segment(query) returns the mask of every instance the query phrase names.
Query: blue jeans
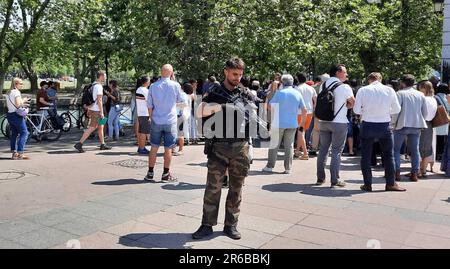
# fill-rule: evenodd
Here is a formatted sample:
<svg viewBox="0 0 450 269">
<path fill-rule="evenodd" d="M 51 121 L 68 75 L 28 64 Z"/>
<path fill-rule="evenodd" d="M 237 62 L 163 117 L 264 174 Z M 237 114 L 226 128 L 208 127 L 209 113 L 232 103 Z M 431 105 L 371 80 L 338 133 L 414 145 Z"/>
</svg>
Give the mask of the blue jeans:
<svg viewBox="0 0 450 269">
<path fill-rule="evenodd" d="M 306 144 L 309 145 L 310 145 L 312 141 L 311 140 L 312 133 L 314 129 L 315 121 L 315 119 L 314 116 L 311 122 L 310 128 L 306 131 L 305 136 Z"/>
<path fill-rule="evenodd" d="M 390 128 L 390 123 L 375 123 L 363 122 L 361 126 L 361 131 L 360 135 L 361 139 L 361 152 L 362 156 L 361 163 L 361 167 L 364 179 L 364 183 L 367 187 L 372 185 L 372 179 L 371 160 L 374 142 L 378 140 L 381 148 L 383 161 L 385 169 L 385 173 L 387 185 L 391 186 L 395 185 L 395 172 L 394 168 L 395 164 L 393 151 L 394 147 L 392 130 Z"/>
<path fill-rule="evenodd" d="M 120 131 L 119 120 L 120 112 L 117 112 L 115 108 L 115 106 L 112 106 L 109 112 L 108 119 L 108 134 L 110 138 L 112 138 L 115 130 L 115 135 L 116 139 L 119 139 L 119 129 Z"/>
<path fill-rule="evenodd" d="M 419 145 L 421 129 L 417 128 L 412 128 L 406 127 L 399 130 L 394 131 L 394 147 L 395 165 L 396 171 L 400 171 L 401 163 L 400 155 L 401 147 L 407 137 L 407 144 L 408 148 L 411 153 L 411 161 L 412 165 L 411 172 L 414 173 L 419 173 L 419 164 L 420 160 Z"/>
<path fill-rule="evenodd" d="M 25 118 L 22 117 L 18 115 L 14 112 L 15 113 L 8 113 L 7 115 L 7 119 L 9 123 L 11 131 L 10 144 L 11 148 L 11 152 L 14 152 L 23 153 L 25 149 L 25 145 L 27 141 L 29 133 L 27 129 L 26 124 Z"/>
<path fill-rule="evenodd" d="M 151 126 L 150 140 L 151 144 L 152 147 L 156 147 L 158 148 L 161 144 L 162 139 L 164 139 L 164 146 L 166 149 L 170 149 L 175 147 L 176 145 L 177 133 L 178 135 L 177 129 L 177 125 L 176 123 L 167 125 L 161 125 L 157 124 L 152 121 Z"/>
</svg>

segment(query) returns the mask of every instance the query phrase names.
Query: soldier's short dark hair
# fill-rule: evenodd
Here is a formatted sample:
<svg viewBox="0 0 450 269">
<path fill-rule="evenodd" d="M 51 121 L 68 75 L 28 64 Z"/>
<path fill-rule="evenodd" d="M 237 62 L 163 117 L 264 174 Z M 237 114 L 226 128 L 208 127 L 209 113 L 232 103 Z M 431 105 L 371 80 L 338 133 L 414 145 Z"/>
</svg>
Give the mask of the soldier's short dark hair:
<svg viewBox="0 0 450 269">
<path fill-rule="evenodd" d="M 407 87 L 411 87 L 414 86 L 415 82 L 415 77 L 411 74 L 406 74 L 404 75 L 403 75 L 400 81 L 400 82 L 404 83 Z"/>
<path fill-rule="evenodd" d="M 245 64 L 243 60 L 237 57 L 233 57 L 226 62 L 225 67 L 227 69 L 237 69 L 244 70 L 245 68 Z"/>
</svg>

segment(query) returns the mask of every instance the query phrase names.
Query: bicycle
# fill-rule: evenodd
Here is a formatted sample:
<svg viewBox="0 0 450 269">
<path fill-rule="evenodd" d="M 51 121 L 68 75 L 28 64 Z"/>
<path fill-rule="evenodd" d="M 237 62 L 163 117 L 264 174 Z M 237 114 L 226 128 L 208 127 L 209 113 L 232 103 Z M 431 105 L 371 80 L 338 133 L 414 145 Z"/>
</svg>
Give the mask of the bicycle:
<svg viewBox="0 0 450 269">
<path fill-rule="evenodd" d="M 61 130 L 55 128 L 52 122 L 51 117 L 47 116 L 48 113 L 44 113 L 50 109 L 48 108 L 42 108 L 42 113 L 33 112 L 29 114 L 25 117 L 27 127 L 29 134 L 27 141 L 27 143 L 31 137 L 38 142 L 41 142 L 42 140 L 55 141 L 59 139 L 62 134 Z M 11 136 L 11 130 L 8 122 L 7 121 L 6 116 L 2 121 L 2 132 L 5 130 L 5 137 L 10 138 Z M 3 126 L 5 126 L 5 129 L 3 129 Z"/>
<path fill-rule="evenodd" d="M 83 107 L 80 105 L 77 105 L 73 104 L 69 106 L 69 110 L 68 111 L 61 114 L 61 116 L 64 120 L 65 123 L 62 130 L 65 132 L 69 132 L 71 128 L 73 125 L 73 119 L 75 123 L 76 121 L 76 125 L 78 129 L 87 128 L 87 127 L 89 123 L 89 118 L 86 111 L 84 111 Z M 75 105 L 78 108 L 74 109 Z"/>
</svg>

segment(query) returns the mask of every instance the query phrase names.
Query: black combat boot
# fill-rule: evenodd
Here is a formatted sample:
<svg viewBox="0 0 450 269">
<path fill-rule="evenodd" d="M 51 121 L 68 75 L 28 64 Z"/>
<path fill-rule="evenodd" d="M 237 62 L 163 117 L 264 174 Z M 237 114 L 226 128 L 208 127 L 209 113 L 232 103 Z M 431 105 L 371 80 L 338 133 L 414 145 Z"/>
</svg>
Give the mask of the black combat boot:
<svg viewBox="0 0 450 269">
<path fill-rule="evenodd" d="M 213 231 L 212 226 L 202 225 L 201 225 L 199 229 L 194 233 L 192 234 L 192 238 L 195 239 L 201 239 L 205 237 L 209 236 L 213 234 Z"/>
<path fill-rule="evenodd" d="M 236 240 L 240 240 L 241 239 L 241 235 L 237 230 L 235 226 L 225 226 L 223 231 L 226 235 L 232 239 Z"/>
</svg>

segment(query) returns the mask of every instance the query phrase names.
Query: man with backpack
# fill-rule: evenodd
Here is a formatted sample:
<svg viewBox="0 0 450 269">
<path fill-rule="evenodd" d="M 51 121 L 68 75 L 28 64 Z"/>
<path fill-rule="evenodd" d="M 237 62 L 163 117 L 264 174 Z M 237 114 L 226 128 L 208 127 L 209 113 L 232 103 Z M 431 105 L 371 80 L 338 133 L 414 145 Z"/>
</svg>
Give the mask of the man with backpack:
<svg viewBox="0 0 450 269">
<path fill-rule="evenodd" d="M 331 163 L 330 167 L 331 179 L 331 188 L 340 187 L 345 187 L 345 182 L 339 180 L 339 175 L 341 160 L 341 155 L 344 148 L 348 130 L 348 126 L 347 111 L 353 107 L 355 100 L 352 89 L 349 85 L 343 84 L 347 79 L 347 69 L 343 64 L 331 66 L 330 73 L 331 78 L 323 84 L 317 99 L 317 104 L 315 112 L 315 116 L 320 120 L 320 146 L 319 155 L 317 161 L 317 185 L 323 185 L 326 179 L 325 170 L 329 149 L 331 145 Z"/>
<path fill-rule="evenodd" d="M 106 73 L 103 71 L 99 71 L 97 74 L 97 80 L 89 87 L 84 91 L 82 99 L 82 105 L 88 109 L 88 115 L 90 118 L 90 124 L 89 128 L 85 131 L 82 137 L 78 143 L 74 145 L 74 148 L 78 150 L 79 153 L 84 153 L 83 144 L 96 129 L 97 129 L 100 142 L 100 150 L 109 150 L 112 148 L 105 144 L 104 137 L 104 126 L 99 124 L 99 119 L 103 120 L 105 118 L 104 114 L 102 96 L 103 98 L 103 86 L 102 86 L 106 79 Z"/>
</svg>

